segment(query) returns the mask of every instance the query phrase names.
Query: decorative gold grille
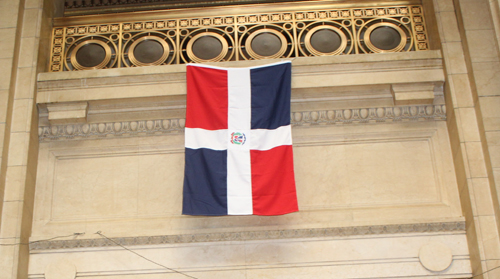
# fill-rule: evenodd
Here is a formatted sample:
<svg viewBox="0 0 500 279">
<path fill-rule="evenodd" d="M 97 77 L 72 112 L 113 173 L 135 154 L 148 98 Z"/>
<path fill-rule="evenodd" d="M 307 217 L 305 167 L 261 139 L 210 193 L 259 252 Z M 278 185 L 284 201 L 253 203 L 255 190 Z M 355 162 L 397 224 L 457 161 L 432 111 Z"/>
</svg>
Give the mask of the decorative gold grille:
<svg viewBox="0 0 500 279">
<path fill-rule="evenodd" d="M 53 29 L 53 36 L 50 72 L 93 69 L 116 68 L 190 63 L 250 60 L 274 58 L 282 58 L 390 52 L 418 51 L 427 50 L 429 46 L 422 6 L 418 5 L 401 6 L 350 8 L 337 9 L 213 16 L 190 18 L 174 18 L 161 20 L 121 22 L 106 24 L 100 24 L 57 27 Z"/>
</svg>

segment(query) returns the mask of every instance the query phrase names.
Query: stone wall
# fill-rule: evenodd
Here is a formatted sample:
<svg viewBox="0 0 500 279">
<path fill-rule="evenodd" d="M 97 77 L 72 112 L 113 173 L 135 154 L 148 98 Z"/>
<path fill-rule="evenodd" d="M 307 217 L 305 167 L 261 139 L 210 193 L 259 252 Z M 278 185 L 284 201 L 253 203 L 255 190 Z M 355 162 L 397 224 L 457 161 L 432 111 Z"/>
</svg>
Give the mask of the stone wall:
<svg viewBox="0 0 500 279">
<path fill-rule="evenodd" d="M 54 73 L 47 73 L 51 21 L 61 3 L 48 1 L 3 1 L 0 20 L 2 66 L 0 81 L 0 175 L 1 210 L 0 219 L 0 278 L 187 278 L 312 278 L 383 278 L 407 277 L 458 278 L 497 278 L 499 270 L 487 271 L 500 265 L 498 177 L 497 132 L 498 116 L 496 87 L 498 59 L 498 1 L 476 0 L 423 0 L 433 51 L 304 58 L 293 60 L 292 120 L 299 212 L 283 216 L 182 217 L 180 210 L 183 163 L 183 137 L 185 82 L 183 65 Z M 267 61 L 218 63 L 234 67 L 262 64 Z M 433 97 L 424 101 L 410 97 L 415 92 Z M 119 246 L 124 246 L 155 262 L 149 261 Z"/>
</svg>

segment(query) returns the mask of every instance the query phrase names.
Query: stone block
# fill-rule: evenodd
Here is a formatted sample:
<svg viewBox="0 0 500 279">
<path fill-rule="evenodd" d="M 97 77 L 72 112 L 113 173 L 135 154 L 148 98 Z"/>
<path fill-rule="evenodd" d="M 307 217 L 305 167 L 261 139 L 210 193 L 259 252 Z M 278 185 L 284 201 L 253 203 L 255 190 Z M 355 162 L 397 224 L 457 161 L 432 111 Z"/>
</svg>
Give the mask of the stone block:
<svg viewBox="0 0 500 279">
<path fill-rule="evenodd" d="M 444 40 L 444 42 L 460 42 L 461 40 L 460 32 L 459 31 L 455 12 L 453 11 L 449 11 L 451 12 L 442 12 L 438 13 L 438 20 L 440 20 L 442 28 L 442 33 L 441 35 Z"/>
<path fill-rule="evenodd" d="M 0 28 L 0 58 L 13 58 L 14 54 L 15 38 L 16 33 L 16 29 L 14 28 Z"/>
<path fill-rule="evenodd" d="M 498 47 L 496 41 L 496 35 L 494 30 L 467 30 L 466 33 L 468 46 L 472 64 L 473 62 L 495 62 L 499 61 L 498 52 Z"/>
<path fill-rule="evenodd" d="M 2 58 L 4 59 L 0 59 L 0 65 L 2 65 L 2 67 L 0 67 L 0 90 L 4 90 L 3 89 L 7 90 L 10 88 L 12 71 L 12 58 Z"/>
<path fill-rule="evenodd" d="M 478 30 L 493 29 L 489 1 L 487 0 L 475 0 L 473 1 L 460 1 L 460 6 L 464 23 L 465 30 Z"/>
<path fill-rule="evenodd" d="M 489 131 L 491 132 L 486 132 L 486 138 L 490 154 L 491 163 L 493 168 L 500 168 L 500 132 L 498 131 Z"/>
<path fill-rule="evenodd" d="M 465 173 L 467 178 L 471 178 L 470 167 L 469 161 L 467 156 L 467 152 L 465 143 L 461 143 L 461 149 L 463 157 L 463 161 L 465 169 Z"/>
<path fill-rule="evenodd" d="M 33 99 L 18 99 L 14 100 L 11 127 L 11 132 L 29 132 L 30 128 L 31 120 L 31 115 L 33 112 Z"/>
<path fill-rule="evenodd" d="M 4 198 L 5 201 L 18 201 L 23 200 L 24 192 L 24 187 L 26 179 L 26 166 L 12 166 L 7 168 L 6 177 L 5 191 Z"/>
<path fill-rule="evenodd" d="M 472 184 L 474 192 L 473 194 L 474 196 L 476 210 L 475 215 L 476 216 L 494 215 L 494 211 L 492 199 L 492 194 L 488 178 L 472 178 Z"/>
<path fill-rule="evenodd" d="M 38 39 L 33 36 L 33 37 L 22 38 L 21 40 L 20 49 L 20 55 L 18 63 L 19 68 L 27 67 L 31 67 L 35 66 L 35 58 L 37 54 L 37 50 L 36 46 L 38 45 Z"/>
<path fill-rule="evenodd" d="M 467 70 L 465 62 L 464 54 L 461 42 L 453 42 L 449 43 L 442 43 L 443 48 L 444 58 L 446 64 L 447 72 L 450 74 L 463 74 L 467 73 Z"/>
<path fill-rule="evenodd" d="M 476 202 L 473 193 L 472 183 L 471 179 L 464 179 L 462 178 L 457 181 L 459 183 L 461 207 L 464 217 L 468 220 L 474 218 L 475 215 L 474 215 L 477 211 Z M 464 177 L 464 175 L 460 176 Z"/>
<path fill-rule="evenodd" d="M 8 166 L 19 166 L 26 165 L 29 141 L 29 132 L 17 132 L 10 134 L 9 153 L 8 162 Z"/>
<path fill-rule="evenodd" d="M 18 247 L 15 245 L 9 246 L 11 245 L 7 246 L 0 246 L 0 258 L 2 258 L 2 261 L 0 261 L 0 270 L 3 270 L 0 274 L 0 279 L 10 279 L 14 277 L 15 272 L 16 268 L 15 263 L 17 262 L 16 258 L 18 254 Z M 6 244 L 17 243 L 18 239 L 11 239 L 14 241 L 10 241 Z"/>
<path fill-rule="evenodd" d="M 479 100 L 483 120 L 485 131 L 495 131 L 500 130 L 500 110 L 498 109 L 500 106 L 500 96 L 490 96 L 486 97 L 480 97 Z"/>
<path fill-rule="evenodd" d="M 481 228 L 481 232 L 482 244 L 484 251 L 484 259 L 500 259 L 500 241 L 498 231 L 496 224 L 495 216 L 479 216 L 478 218 Z"/>
<path fill-rule="evenodd" d="M 431 104 L 435 101 L 435 96 L 434 92 L 439 90 L 436 88 L 442 88 L 442 84 L 426 83 L 417 83 L 415 84 L 393 84 L 391 87 L 395 105 L 404 105 L 427 104 Z"/>
<path fill-rule="evenodd" d="M 451 135 L 455 138 L 456 135 L 458 135 L 458 138 L 461 143 L 465 141 L 461 116 L 461 115 L 458 109 L 454 109 L 454 117 L 447 120 L 450 121 L 454 121 L 454 123 L 449 123 L 449 126 L 448 124 L 450 135 Z M 455 123 L 457 124 L 455 128 L 455 124 Z M 456 128 L 456 132 L 455 131 Z"/>
<path fill-rule="evenodd" d="M 479 96 L 500 96 L 500 62 L 484 62 L 480 63 L 473 63 L 474 77 L 476 84 L 477 91 Z"/>
<path fill-rule="evenodd" d="M 492 167 L 495 168 L 500 168 L 500 146 L 498 145 L 490 145 L 489 148 L 490 155 Z"/>
<path fill-rule="evenodd" d="M 3 148 L 5 137 L 5 132 L 6 124 L 4 123 L 0 123 L 0 150 L 3 150 Z M 0 152 L 0 156 L 2 156 L 2 152 Z"/>
<path fill-rule="evenodd" d="M 33 68 L 29 67 L 25 67 L 27 68 L 18 68 L 17 76 L 16 78 L 16 82 L 15 99 L 24 99 L 33 98 L 34 96 L 34 87 L 35 77 L 33 74 Z"/>
<path fill-rule="evenodd" d="M 471 178 L 482 178 L 487 177 L 487 173 L 486 168 L 484 156 L 481 144 L 481 142 L 466 142 L 465 144 L 470 168 Z"/>
<path fill-rule="evenodd" d="M 500 185 L 500 168 L 494 168 L 493 171 L 495 182 L 496 185 Z"/>
<path fill-rule="evenodd" d="M 19 6 L 22 2 L 19 0 L 11 0 L 7 1 L 0 1 L 0 28 L 9 28 L 16 27 L 18 22 L 19 10 Z"/>
<path fill-rule="evenodd" d="M 468 167 L 466 160 L 461 157 L 458 158 L 454 157 L 454 161 L 455 171 L 457 173 L 456 178 L 458 188 L 461 200 L 462 200 L 462 205 L 464 204 L 463 199 L 463 197 L 467 195 L 469 193 L 468 184 L 468 179 L 466 173 L 466 171 Z M 458 155 L 462 154 L 461 151 Z"/>
<path fill-rule="evenodd" d="M 485 271 L 490 271 L 487 273 L 488 277 L 482 277 L 485 278 L 491 279 L 500 278 L 500 269 L 498 268 L 500 265 L 500 260 L 496 259 L 492 260 L 490 260 L 483 262 L 485 265 Z"/>
<path fill-rule="evenodd" d="M 22 30 L 21 37 L 24 38 L 31 37 L 35 37 L 37 32 L 38 32 L 39 24 L 40 21 L 38 17 L 40 13 L 39 14 L 39 9 L 33 8 L 31 9 L 26 9 L 24 10 L 24 14 Z"/>
<path fill-rule="evenodd" d="M 436 12 L 448 12 L 455 11 L 453 0 L 434 0 Z"/>
<path fill-rule="evenodd" d="M 463 134 L 463 138 L 465 142 L 472 141 L 480 141 L 479 129 L 475 110 L 474 108 L 460 108 L 459 107 L 458 112 L 460 116 L 460 120 L 462 128 L 461 130 Z"/>
<path fill-rule="evenodd" d="M 41 6 L 43 2 L 43 0 L 26 0 L 24 5 L 25 5 L 26 10 L 27 9 L 36 8 L 42 7 Z"/>
<path fill-rule="evenodd" d="M 471 221 L 467 222 L 468 224 L 466 229 L 466 233 L 467 237 L 474 241 L 469 241 L 469 246 L 471 265 L 473 275 L 474 274 L 478 274 L 482 272 L 481 261 L 481 257 L 483 253 L 482 253 L 478 245 L 480 240 L 479 241 L 480 236 L 478 236 L 478 231 L 479 227 L 478 224 L 477 217 L 473 217 Z"/>
<path fill-rule="evenodd" d="M 0 90 L 0 123 L 5 123 L 6 121 L 7 116 L 8 100 L 9 94 L 9 90 Z"/>
<path fill-rule="evenodd" d="M 71 102 L 73 103 L 47 104 L 48 114 L 48 118 L 49 122 L 53 124 L 70 123 L 75 123 L 86 122 L 87 118 L 88 108 L 89 107 L 87 102 Z"/>
<path fill-rule="evenodd" d="M 2 216 L 0 230 L 0 238 L 14 238 L 19 237 L 20 229 L 21 217 L 23 201 L 10 201 L 8 202 L 4 202 L 3 205 Z"/>
<path fill-rule="evenodd" d="M 450 87 L 452 91 L 451 93 L 453 97 L 455 103 L 454 104 L 455 107 L 473 107 L 474 103 L 471 89 L 470 88 L 470 82 L 467 74 L 457 74 L 455 75 L 450 75 L 450 83 L 451 83 Z"/>
</svg>

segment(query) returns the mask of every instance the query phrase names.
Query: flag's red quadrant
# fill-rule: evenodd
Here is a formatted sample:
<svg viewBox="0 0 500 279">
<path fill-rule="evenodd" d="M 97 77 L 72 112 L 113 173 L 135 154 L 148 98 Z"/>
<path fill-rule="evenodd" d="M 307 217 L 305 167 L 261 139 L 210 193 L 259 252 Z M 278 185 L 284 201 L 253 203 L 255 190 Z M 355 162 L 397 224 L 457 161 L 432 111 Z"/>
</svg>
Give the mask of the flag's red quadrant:
<svg viewBox="0 0 500 279">
<path fill-rule="evenodd" d="M 210 130 L 228 129 L 228 84 L 227 71 L 209 68 L 199 67 L 190 67 L 187 67 L 187 98 L 186 121 L 186 127 L 191 128 L 200 128 Z"/>
<path fill-rule="evenodd" d="M 291 145 L 282 145 L 269 150 L 264 151 L 256 150 L 251 150 L 252 182 L 253 214 L 258 215 L 280 215 L 292 212 L 298 211 L 293 164 L 293 151 Z"/>
</svg>

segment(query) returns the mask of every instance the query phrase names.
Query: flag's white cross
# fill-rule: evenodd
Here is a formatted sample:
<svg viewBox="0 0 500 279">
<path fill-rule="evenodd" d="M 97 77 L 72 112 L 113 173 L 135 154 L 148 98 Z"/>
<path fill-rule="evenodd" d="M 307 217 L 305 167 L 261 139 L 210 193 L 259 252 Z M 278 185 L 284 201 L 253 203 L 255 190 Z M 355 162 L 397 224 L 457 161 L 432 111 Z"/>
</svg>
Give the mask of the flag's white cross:
<svg viewBox="0 0 500 279">
<path fill-rule="evenodd" d="M 258 150 L 265 151 L 283 145 L 292 145 L 291 134 L 291 129 L 290 125 L 286 125 L 273 130 L 260 129 L 248 130 L 208 130 L 196 128 L 186 128 L 185 131 L 186 135 L 185 148 L 195 149 L 204 148 L 215 150 L 241 149 L 248 150 Z M 245 143 L 241 145 L 231 143 L 231 133 L 238 132 L 244 134 L 246 138 Z"/>
</svg>

